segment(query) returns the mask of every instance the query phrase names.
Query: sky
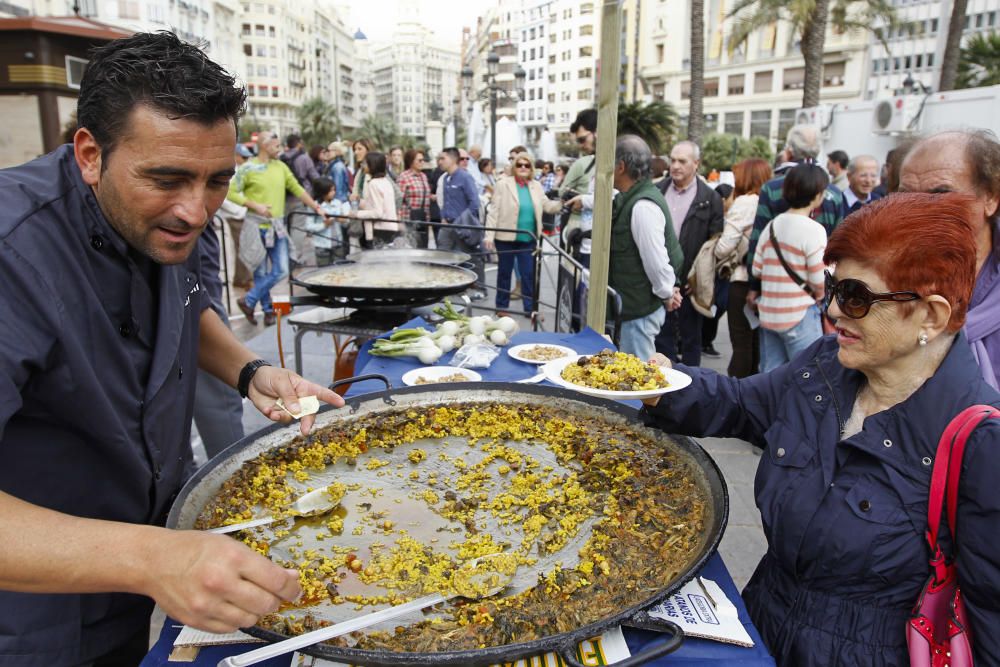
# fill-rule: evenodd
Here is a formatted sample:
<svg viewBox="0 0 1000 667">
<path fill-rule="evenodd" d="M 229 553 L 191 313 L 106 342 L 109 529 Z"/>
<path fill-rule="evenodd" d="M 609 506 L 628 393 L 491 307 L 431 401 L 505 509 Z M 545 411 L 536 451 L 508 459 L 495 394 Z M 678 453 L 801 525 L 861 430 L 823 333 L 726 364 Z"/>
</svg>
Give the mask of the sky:
<svg viewBox="0 0 1000 667">
<path fill-rule="evenodd" d="M 350 0 L 350 18 L 348 23 L 352 30 L 360 27 L 370 41 L 389 41 L 398 15 L 397 6 L 418 7 L 420 22 L 435 32 L 442 40 L 441 44 L 456 47 L 460 46 L 463 27 L 475 28 L 476 18 L 488 8 L 496 4 L 496 0 L 461 0 L 457 2 L 453 0 Z"/>
</svg>

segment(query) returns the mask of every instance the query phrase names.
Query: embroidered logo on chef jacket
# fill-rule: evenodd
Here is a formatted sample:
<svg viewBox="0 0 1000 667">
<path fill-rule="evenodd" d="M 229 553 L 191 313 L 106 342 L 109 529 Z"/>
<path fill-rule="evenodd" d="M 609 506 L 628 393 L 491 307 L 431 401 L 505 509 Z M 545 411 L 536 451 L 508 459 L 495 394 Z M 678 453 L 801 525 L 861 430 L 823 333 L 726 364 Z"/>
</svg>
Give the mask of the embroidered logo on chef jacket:
<svg viewBox="0 0 1000 667">
<path fill-rule="evenodd" d="M 195 280 L 193 285 L 186 297 L 184 305 L 186 307 L 190 305 L 192 295 L 193 295 L 201 291 L 200 281 Z M 190 275 L 189 278 L 190 281 Z"/>
</svg>

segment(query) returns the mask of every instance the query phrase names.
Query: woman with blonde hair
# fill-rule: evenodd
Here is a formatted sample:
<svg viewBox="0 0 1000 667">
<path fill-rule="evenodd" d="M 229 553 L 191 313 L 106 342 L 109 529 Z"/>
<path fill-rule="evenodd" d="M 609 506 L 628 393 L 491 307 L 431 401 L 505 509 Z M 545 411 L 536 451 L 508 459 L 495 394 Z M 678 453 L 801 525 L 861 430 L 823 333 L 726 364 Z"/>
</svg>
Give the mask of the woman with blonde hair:
<svg viewBox="0 0 1000 667">
<path fill-rule="evenodd" d="M 535 234 L 535 239 L 542 233 L 542 213 L 557 213 L 563 205 L 560 200 L 550 200 L 546 197 L 541 185 L 534 177 L 534 165 L 530 155 L 523 151 L 515 154 L 512 164 L 513 176 L 498 180 L 487 214 L 485 239 L 484 244 L 487 251 L 497 250 L 498 262 L 496 308 L 503 313 L 509 307 L 510 297 L 511 273 L 516 262 L 521 279 L 524 313 L 531 313 L 533 308 L 534 278 L 533 253 L 535 249 L 535 240 L 529 233 Z M 489 228 L 502 228 L 504 231 L 495 231 Z"/>
</svg>

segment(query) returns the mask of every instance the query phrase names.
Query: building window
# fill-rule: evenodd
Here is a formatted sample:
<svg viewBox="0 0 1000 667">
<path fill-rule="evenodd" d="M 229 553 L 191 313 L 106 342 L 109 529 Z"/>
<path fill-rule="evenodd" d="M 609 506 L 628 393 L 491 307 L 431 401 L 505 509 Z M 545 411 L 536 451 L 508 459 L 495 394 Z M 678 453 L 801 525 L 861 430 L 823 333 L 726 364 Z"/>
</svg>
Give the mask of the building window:
<svg viewBox="0 0 1000 667">
<path fill-rule="evenodd" d="M 544 46 L 539 46 L 538 49 L 538 57 L 540 58 L 544 58 Z"/>
<path fill-rule="evenodd" d="M 584 79 L 591 78 L 593 74 L 592 68 L 588 68 L 580 69 L 578 73 L 578 78 Z"/>
<path fill-rule="evenodd" d="M 727 94 L 731 96 L 737 95 L 741 95 L 744 93 L 745 85 L 745 75 L 742 74 L 738 75 L 732 75 L 727 78 Z"/>
<path fill-rule="evenodd" d="M 682 81 L 681 86 L 681 99 L 686 100 L 690 99 L 691 84 L 690 79 L 686 81 Z"/>
<path fill-rule="evenodd" d="M 248 85 L 247 88 L 248 96 L 252 97 L 255 96 L 255 86 L 251 85 Z"/>
<path fill-rule="evenodd" d="M 243 49 L 244 55 L 248 56 L 252 56 L 253 54 L 252 44 L 243 44 Z"/>
<path fill-rule="evenodd" d="M 845 82 L 845 78 L 846 62 L 831 63 L 824 65 L 823 74 L 824 79 L 823 84 L 824 87 L 832 87 L 843 86 Z"/>
<path fill-rule="evenodd" d="M 704 129 L 706 133 L 714 133 L 718 131 L 719 114 L 715 113 L 706 113 L 704 116 Z"/>
<path fill-rule="evenodd" d="M 266 46 L 262 45 L 257 45 L 256 50 L 256 55 L 259 57 L 267 57 L 267 50 Z"/>
<path fill-rule="evenodd" d="M 793 108 L 794 109 L 783 109 L 779 111 L 778 124 L 778 136 L 781 141 L 787 136 L 787 133 L 795 123 L 797 110 Z"/>
<path fill-rule="evenodd" d="M 593 47 L 589 46 L 584 46 L 579 49 L 579 57 L 592 57 L 593 53 Z"/>
<path fill-rule="evenodd" d="M 743 131 L 744 112 L 740 111 L 741 112 L 729 112 L 724 114 L 724 132 L 728 134 L 742 135 Z"/>
<path fill-rule="evenodd" d="M 793 68 L 786 68 L 783 72 L 783 90 L 800 90 L 804 88 L 804 83 L 805 67 L 795 67 Z"/>
<path fill-rule="evenodd" d="M 252 33 L 250 24 L 242 24 L 242 35 L 245 36 L 250 36 Z"/>
<path fill-rule="evenodd" d="M 592 90 L 589 88 L 585 89 L 582 89 L 578 91 L 577 99 L 582 100 L 587 100 L 591 99 L 592 94 Z"/>
<path fill-rule="evenodd" d="M 259 25 L 255 25 L 255 35 L 259 37 L 264 37 L 265 35 L 265 26 L 263 25 L 257 24 Z"/>
<path fill-rule="evenodd" d="M 719 97 L 719 78 L 713 78 L 704 80 L 704 97 Z"/>
<path fill-rule="evenodd" d="M 276 30 L 274 26 L 269 26 L 268 29 L 268 35 L 271 39 L 276 37 Z"/>
<path fill-rule="evenodd" d="M 664 44 L 656 44 L 656 63 L 664 63 Z"/>
<path fill-rule="evenodd" d="M 750 118 L 750 136 L 753 137 L 759 136 L 769 138 L 772 112 L 769 108 L 768 110 L 752 111 Z"/>
<path fill-rule="evenodd" d="M 769 71 L 764 72 L 757 72 L 754 76 L 754 94 L 767 94 L 773 92 L 773 72 Z"/>
<path fill-rule="evenodd" d="M 267 75 L 267 66 L 265 65 L 258 65 L 257 68 L 257 75 L 261 77 L 266 77 Z"/>
<path fill-rule="evenodd" d="M 279 87 L 275 86 L 271 88 L 271 97 L 275 98 L 279 97 Z"/>
<path fill-rule="evenodd" d="M 580 25 L 579 32 L 580 36 L 589 36 L 593 35 L 593 24 Z"/>
</svg>

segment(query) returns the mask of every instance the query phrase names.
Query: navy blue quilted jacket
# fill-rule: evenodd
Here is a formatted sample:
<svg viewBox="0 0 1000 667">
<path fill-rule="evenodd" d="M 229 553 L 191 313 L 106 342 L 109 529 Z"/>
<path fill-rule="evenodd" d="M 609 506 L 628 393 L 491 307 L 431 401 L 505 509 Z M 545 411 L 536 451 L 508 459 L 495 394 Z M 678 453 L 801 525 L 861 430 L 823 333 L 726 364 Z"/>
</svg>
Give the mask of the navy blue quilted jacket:
<svg viewBox="0 0 1000 667">
<path fill-rule="evenodd" d="M 864 376 L 839 365 L 835 338 L 824 337 L 791 362 L 770 373 L 735 380 L 701 368 L 677 367 L 694 378 L 692 387 L 664 397 L 656 408 L 645 408 L 641 414 L 646 422 L 672 433 L 743 438 L 763 449 L 753 491 L 769 547 L 743 593 L 751 616 L 779 666 L 805 667 L 834 665 L 904 667 L 909 665 L 905 641 L 906 618 L 929 574 L 929 549 L 924 538 L 930 478 L 938 441 L 949 421 L 967 406 L 984 403 L 1000 406 L 1000 394 L 983 382 L 963 333 L 959 335 L 936 374 L 903 403 L 865 419 L 863 431 L 844 440 L 840 437 Z M 946 555 L 957 553 L 958 572 L 970 613 L 977 665 L 1000 665 L 1000 420 L 988 420 L 971 436 L 964 458 L 957 523 L 957 551 L 943 529 Z"/>
</svg>

